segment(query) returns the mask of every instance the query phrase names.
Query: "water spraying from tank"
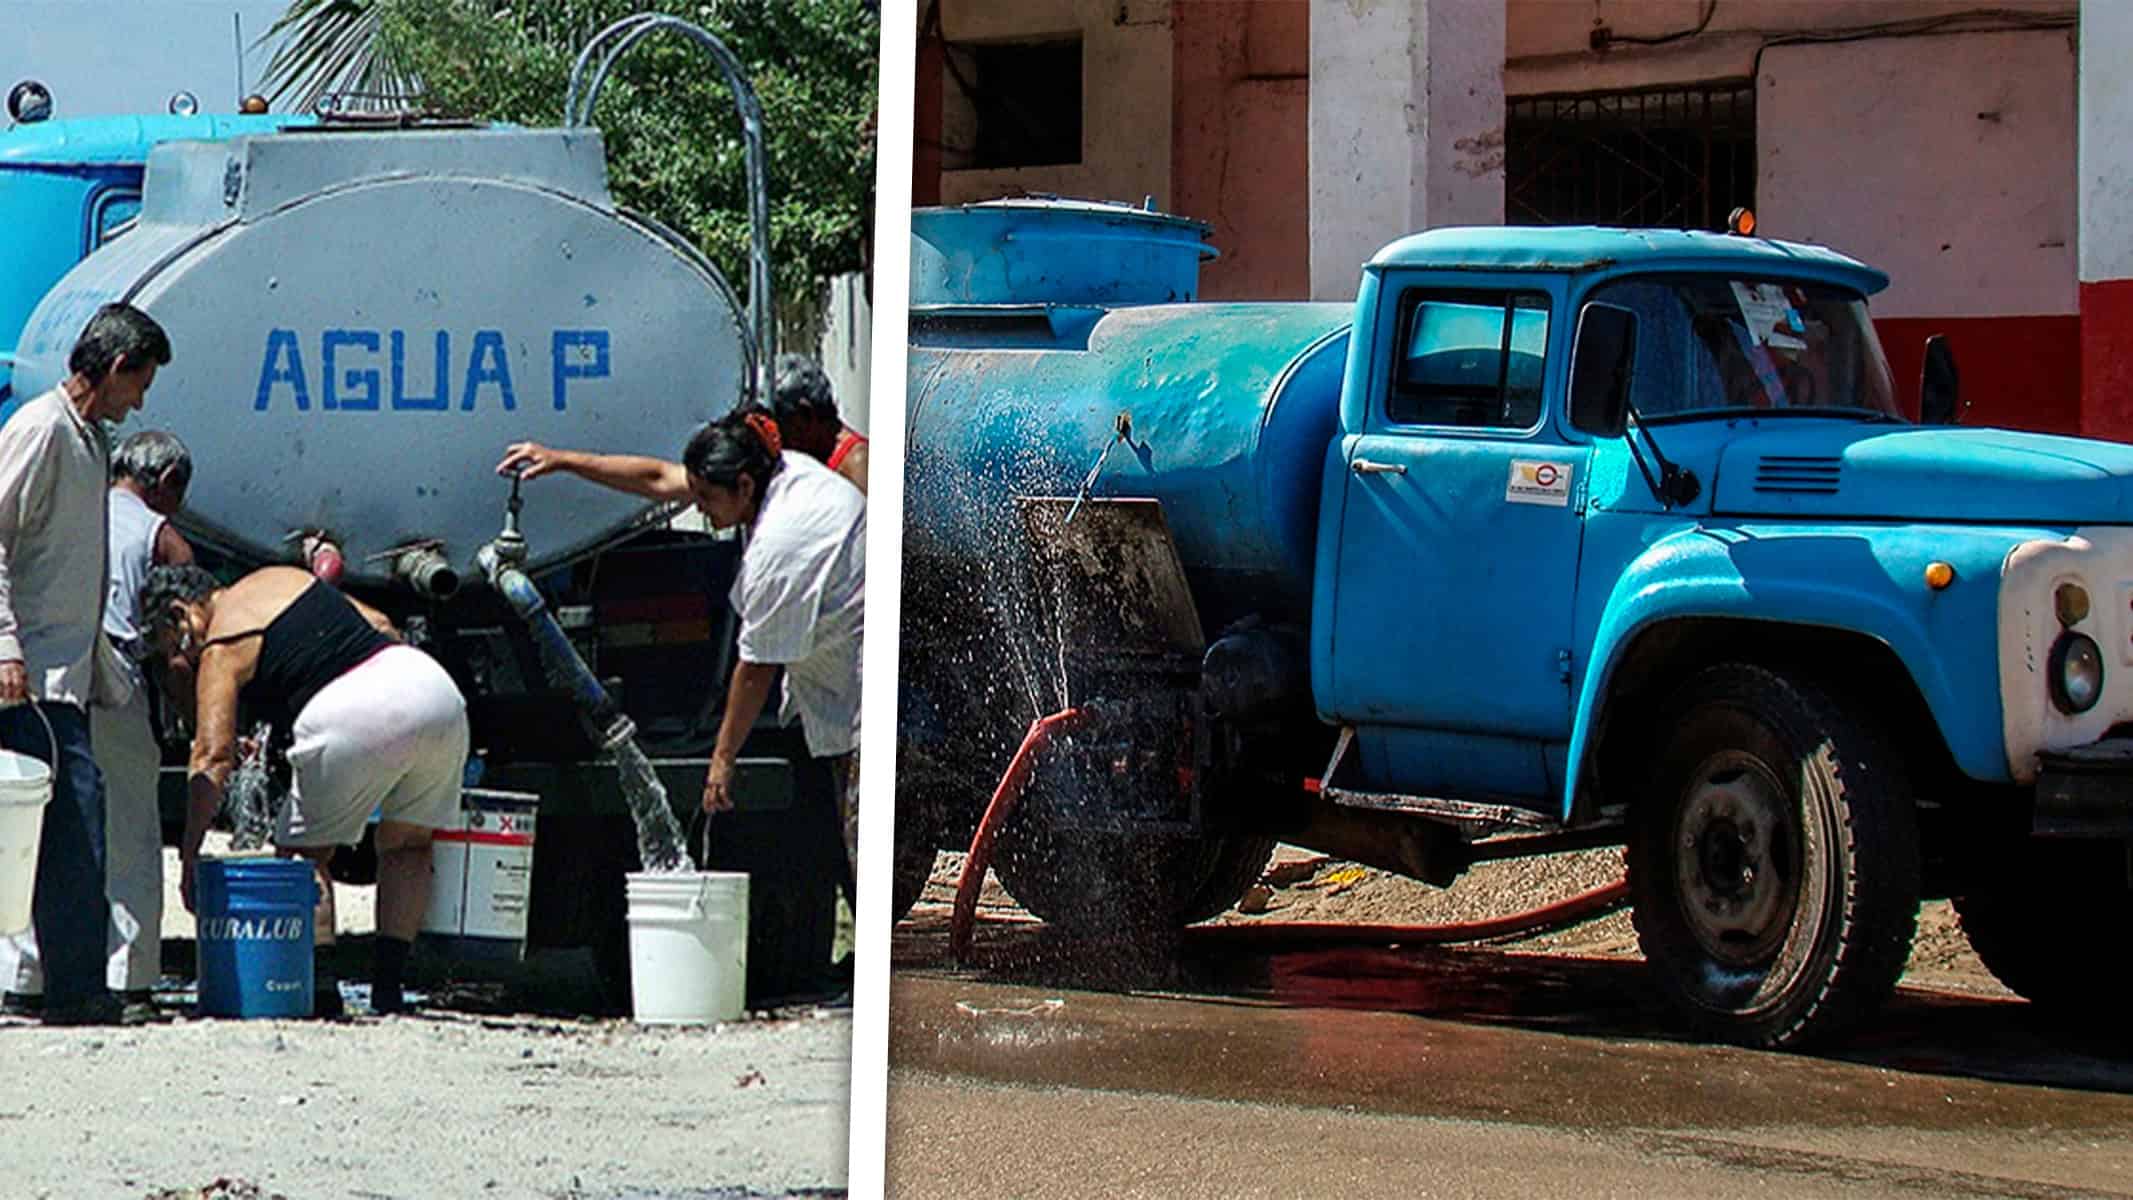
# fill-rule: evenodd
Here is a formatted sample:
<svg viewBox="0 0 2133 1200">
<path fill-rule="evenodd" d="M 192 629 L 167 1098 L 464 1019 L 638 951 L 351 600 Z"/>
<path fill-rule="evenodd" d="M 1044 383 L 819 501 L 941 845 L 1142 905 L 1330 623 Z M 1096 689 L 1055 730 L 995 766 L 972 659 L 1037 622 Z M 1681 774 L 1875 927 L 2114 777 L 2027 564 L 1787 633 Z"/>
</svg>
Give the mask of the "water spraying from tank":
<svg viewBox="0 0 2133 1200">
<path fill-rule="evenodd" d="M 266 845 L 273 831 L 280 803 L 286 796 L 275 789 L 270 764 L 269 748 L 272 731 L 271 723 L 259 722 L 240 743 L 239 761 L 227 780 L 224 790 L 223 814 L 233 829 L 231 850 L 241 852 L 256 850 Z"/>
<path fill-rule="evenodd" d="M 647 872 L 678 872 L 690 870 L 683 835 L 669 805 L 667 795 L 650 762 L 635 743 L 636 728 L 594 676 L 550 612 L 543 595 L 521 568 L 527 557 L 527 544 L 517 525 L 522 504 L 519 476 L 514 475 L 503 530 L 477 553 L 476 566 L 530 629 L 549 682 L 569 692 L 618 772 L 621 788 L 637 830 L 640 863 Z"/>
</svg>

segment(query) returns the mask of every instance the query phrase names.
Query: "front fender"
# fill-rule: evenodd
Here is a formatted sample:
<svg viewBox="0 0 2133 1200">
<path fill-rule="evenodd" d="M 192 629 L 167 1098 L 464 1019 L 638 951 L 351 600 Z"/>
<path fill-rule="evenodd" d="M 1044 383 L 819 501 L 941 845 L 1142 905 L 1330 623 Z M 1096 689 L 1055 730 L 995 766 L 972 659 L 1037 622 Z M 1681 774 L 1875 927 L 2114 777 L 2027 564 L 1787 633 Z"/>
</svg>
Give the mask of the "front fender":
<svg viewBox="0 0 2133 1200">
<path fill-rule="evenodd" d="M 1981 781 L 2005 781 L 2011 778 L 2003 741 L 1997 637 L 2000 567 L 2012 547 L 2040 534 L 2038 530 L 1914 525 L 1699 525 L 1670 533 L 1644 545 L 1631 544 L 1620 560 L 1606 553 L 1609 523 L 1638 524 L 1630 518 L 1596 515 L 1588 534 L 1586 568 L 1594 574 L 1621 560 L 1614 582 L 1596 611 L 1580 614 L 1580 625 L 1592 629 L 1579 681 L 1562 815 L 1573 814 L 1596 730 L 1618 669 L 1640 636 L 1673 620 L 1707 618 L 1845 631 L 1869 637 L 1889 648 L 1907 671 L 1962 772 Z M 1925 567 L 1936 560 L 1954 566 L 1955 581 L 1937 592 L 1924 583 Z"/>
</svg>

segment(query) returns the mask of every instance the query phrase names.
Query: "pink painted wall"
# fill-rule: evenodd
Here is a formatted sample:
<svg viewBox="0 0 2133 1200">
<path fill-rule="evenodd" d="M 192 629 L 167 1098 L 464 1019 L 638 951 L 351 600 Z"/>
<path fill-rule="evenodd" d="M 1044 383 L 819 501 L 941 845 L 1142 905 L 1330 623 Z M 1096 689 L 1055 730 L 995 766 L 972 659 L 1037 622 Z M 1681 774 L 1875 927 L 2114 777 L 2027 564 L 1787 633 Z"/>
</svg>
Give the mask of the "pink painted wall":
<svg viewBox="0 0 2133 1200">
<path fill-rule="evenodd" d="M 1202 271 L 1202 296 L 1209 299 L 1297 299 L 1309 295 L 1308 212 L 1302 187 L 1308 164 L 1308 5 L 1247 0 L 1178 0 L 1173 9 L 1172 210 L 1213 224 L 1212 242 L 1223 254 Z"/>
<path fill-rule="evenodd" d="M 1967 423 L 2075 433 L 2080 427 L 2080 328 L 2076 284 L 2075 53 L 2069 31 L 2057 30 L 1773 47 L 1765 53 L 1757 83 L 1759 228 L 1771 236 L 1824 244 L 1870 262 L 1891 274 L 1891 285 L 1871 302 L 1903 397 L 1915 409 L 1923 336 L 1945 332 L 1962 372 Z"/>
</svg>

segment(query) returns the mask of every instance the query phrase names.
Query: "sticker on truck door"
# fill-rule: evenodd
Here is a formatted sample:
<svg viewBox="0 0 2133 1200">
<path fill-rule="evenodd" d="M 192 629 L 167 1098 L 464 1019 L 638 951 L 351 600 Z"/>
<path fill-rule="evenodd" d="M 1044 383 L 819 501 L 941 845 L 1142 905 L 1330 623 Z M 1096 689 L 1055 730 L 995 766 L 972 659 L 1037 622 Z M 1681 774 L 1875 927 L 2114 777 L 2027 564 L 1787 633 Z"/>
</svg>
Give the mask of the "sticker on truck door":
<svg viewBox="0 0 2133 1200">
<path fill-rule="evenodd" d="M 1569 501 L 1572 465 L 1544 461 L 1512 460 L 1506 494 L 1506 502 L 1566 507 Z"/>
</svg>

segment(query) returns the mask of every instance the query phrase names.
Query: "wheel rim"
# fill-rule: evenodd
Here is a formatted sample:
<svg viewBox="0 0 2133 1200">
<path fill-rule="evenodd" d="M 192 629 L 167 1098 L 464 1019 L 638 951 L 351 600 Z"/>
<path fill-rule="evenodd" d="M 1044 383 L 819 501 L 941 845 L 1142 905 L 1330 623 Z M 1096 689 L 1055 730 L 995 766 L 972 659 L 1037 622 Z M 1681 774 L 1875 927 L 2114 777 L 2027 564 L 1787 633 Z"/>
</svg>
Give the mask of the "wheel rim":
<svg viewBox="0 0 2133 1200">
<path fill-rule="evenodd" d="M 1800 841 L 1795 804 L 1790 792 L 1758 757 L 1738 751 L 1724 751 L 1706 758 L 1688 777 L 1674 833 L 1673 857 L 1677 899 L 1688 931 L 1717 966 L 1743 971 L 1765 967 L 1776 957 L 1792 930 L 1801 892 Z"/>
</svg>

